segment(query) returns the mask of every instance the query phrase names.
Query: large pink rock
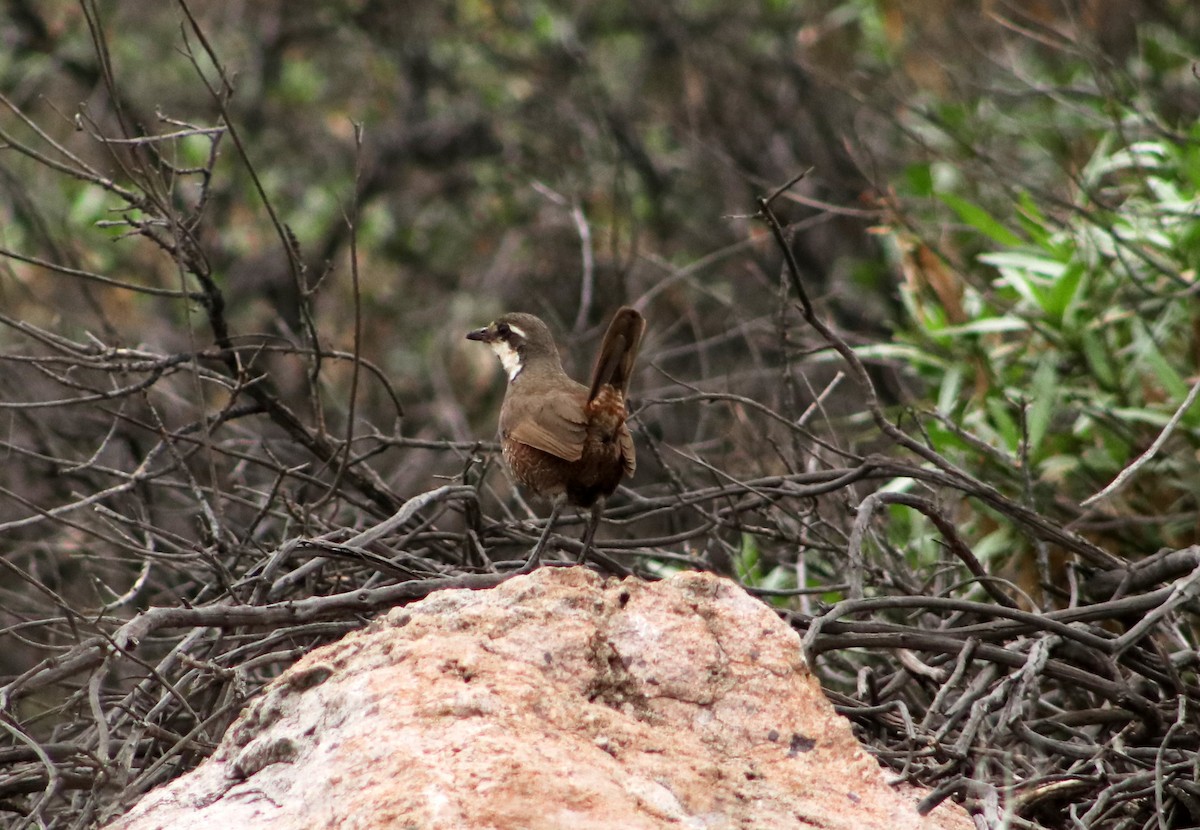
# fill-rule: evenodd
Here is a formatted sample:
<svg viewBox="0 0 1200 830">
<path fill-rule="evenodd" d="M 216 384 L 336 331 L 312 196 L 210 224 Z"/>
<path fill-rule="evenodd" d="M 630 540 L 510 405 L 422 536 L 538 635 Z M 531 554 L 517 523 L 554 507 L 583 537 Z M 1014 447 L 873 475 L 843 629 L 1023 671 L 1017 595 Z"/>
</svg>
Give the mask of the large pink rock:
<svg viewBox="0 0 1200 830">
<path fill-rule="evenodd" d="M 300 828 L 455 828 L 519 830 L 798 828 L 904 830 L 908 828 L 973 828 L 962 809 L 947 803 L 923 819 L 914 810 L 920 791 L 889 787 L 880 766 L 854 741 L 848 722 L 835 714 L 801 659 L 799 638 L 766 607 L 723 578 L 687 572 L 657 583 L 605 580 L 582 568 L 545 568 L 487 591 L 444 591 L 391 613 L 362 630 L 308 655 L 269 686 L 231 728 L 216 753 L 199 768 L 149 794 L 109 830 Z"/>
</svg>

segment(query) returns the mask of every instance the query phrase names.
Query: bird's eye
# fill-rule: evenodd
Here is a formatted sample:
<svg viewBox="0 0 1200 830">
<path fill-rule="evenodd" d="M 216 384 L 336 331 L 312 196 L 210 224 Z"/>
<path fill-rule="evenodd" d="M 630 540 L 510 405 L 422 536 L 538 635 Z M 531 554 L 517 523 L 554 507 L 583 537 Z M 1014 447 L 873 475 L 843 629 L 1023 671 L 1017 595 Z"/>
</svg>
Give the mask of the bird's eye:
<svg viewBox="0 0 1200 830">
<path fill-rule="evenodd" d="M 510 335 L 511 331 L 510 326 L 506 323 L 502 323 L 497 326 L 497 332 L 502 338 L 506 338 Z"/>
</svg>

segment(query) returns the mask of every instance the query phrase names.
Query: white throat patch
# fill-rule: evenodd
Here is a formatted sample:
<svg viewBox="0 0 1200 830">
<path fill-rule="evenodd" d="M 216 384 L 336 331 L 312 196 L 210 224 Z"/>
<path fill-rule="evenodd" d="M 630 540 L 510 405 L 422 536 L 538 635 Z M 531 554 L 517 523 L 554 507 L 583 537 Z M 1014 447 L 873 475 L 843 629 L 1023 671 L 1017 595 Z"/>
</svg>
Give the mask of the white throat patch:
<svg viewBox="0 0 1200 830">
<path fill-rule="evenodd" d="M 508 381 L 512 382 L 523 368 L 518 352 L 507 342 L 500 340 L 494 340 L 489 344 L 498 357 L 508 377 Z"/>
</svg>

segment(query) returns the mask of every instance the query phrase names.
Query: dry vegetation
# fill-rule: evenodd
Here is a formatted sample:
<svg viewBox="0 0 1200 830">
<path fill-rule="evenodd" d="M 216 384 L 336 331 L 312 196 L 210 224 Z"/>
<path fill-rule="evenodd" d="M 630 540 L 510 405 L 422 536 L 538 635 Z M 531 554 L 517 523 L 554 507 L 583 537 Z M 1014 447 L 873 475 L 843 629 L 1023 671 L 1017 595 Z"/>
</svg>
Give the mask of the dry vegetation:
<svg viewBox="0 0 1200 830">
<path fill-rule="evenodd" d="M 640 472 L 611 502 L 599 543 L 609 569 L 653 578 L 676 568 L 707 568 L 739 580 L 798 628 L 829 694 L 888 766 L 968 805 L 986 827 L 1180 827 L 1200 824 L 1197 615 L 1200 586 L 1200 424 L 1195 262 L 1200 261 L 1200 81 L 1187 46 L 1200 41 L 1200 11 L 1189 2 L 1084 3 L 826 2 L 799 4 L 423 4 L 288 2 L 152 4 L 12 0 L 0 22 L 0 363 L 0 814 L 6 827 L 89 828 L 206 756 L 250 696 L 302 653 L 361 625 L 371 614 L 449 586 L 486 588 L 506 578 L 540 533 L 540 514 L 507 484 L 490 438 L 502 386 L 493 357 L 462 338 L 504 308 L 532 311 L 551 321 L 578 376 L 615 305 L 634 302 L 651 322 L 633 400 Z M 570 520 L 556 542 L 573 553 L 580 520 Z"/>
</svg>

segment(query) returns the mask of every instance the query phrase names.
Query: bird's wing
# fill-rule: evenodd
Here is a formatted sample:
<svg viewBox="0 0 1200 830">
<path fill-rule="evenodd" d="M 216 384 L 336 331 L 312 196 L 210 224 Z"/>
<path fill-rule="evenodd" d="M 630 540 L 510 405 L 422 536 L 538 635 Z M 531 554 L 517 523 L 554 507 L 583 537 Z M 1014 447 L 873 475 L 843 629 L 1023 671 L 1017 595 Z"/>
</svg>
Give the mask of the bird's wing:
<svg viewBox="0 0 1200 830">
<path fill-rule="evenodd" d="M 583 407 L 584 395 L 582 391 L 564 391 L 563 393 L 545 396 L 543 403 L 538 410 L 518 419 L 511 427 L 502 423 L 502 429 L 510 438 L 568 461 L 577 461 L 581 457 L 586 434 L 586 422 Z"/>
</svg>

